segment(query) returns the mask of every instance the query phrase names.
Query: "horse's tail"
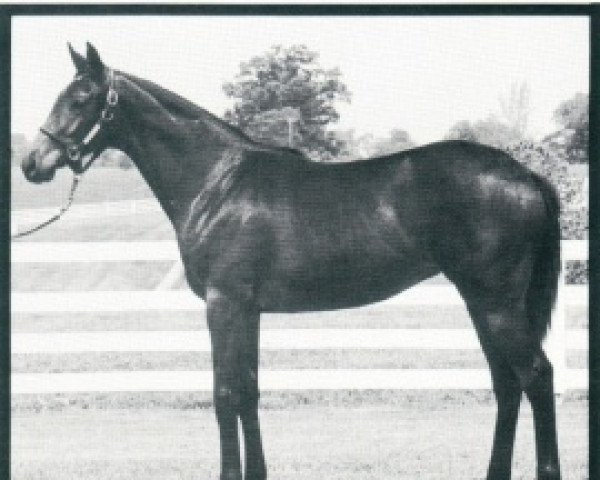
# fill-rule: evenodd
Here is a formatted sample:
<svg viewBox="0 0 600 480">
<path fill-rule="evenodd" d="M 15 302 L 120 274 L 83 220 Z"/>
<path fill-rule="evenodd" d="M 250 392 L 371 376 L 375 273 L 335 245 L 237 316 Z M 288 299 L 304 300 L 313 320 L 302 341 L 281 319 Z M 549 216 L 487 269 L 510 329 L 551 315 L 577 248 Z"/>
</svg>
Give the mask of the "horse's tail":
<svg viewBox="0 0 600 480">
<path fill-rule="evenodd" d="M 556 300 L 561 265 L 560 242 L 561 233 L 559 220 L 560 210 L 560 201 L 556 191 L 549 181 L 534 173 L 534 181 L 542 195 L 545 206 L 545 229 L 541 233 L 539 243 L 536 250 L 533 266 L 531 282 L 527 294 L 527 313 L 532 329 L 541 342 L 550 326 L 552 309 Z"/>
</svg>

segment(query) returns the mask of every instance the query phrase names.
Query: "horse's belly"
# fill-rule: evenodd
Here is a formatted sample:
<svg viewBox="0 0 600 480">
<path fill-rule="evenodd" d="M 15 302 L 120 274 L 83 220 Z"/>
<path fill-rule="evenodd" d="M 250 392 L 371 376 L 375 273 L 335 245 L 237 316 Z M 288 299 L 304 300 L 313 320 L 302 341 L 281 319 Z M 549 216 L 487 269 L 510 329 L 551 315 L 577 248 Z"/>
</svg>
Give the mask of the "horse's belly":
<svg viewBox="0 0 600 480">
<path fill-rule="evenodd" d="M 294 271 L 281 271 L 265 282 L 261 289 L 259 302 L 263 311 L 270 312 L 288 312 L 330 310 L 354 307 L 384 300 L 439 272 L 437 266 L 431 262 L 413 258 L 404 257 L 391 259 L 374 259 L 370 262 L 352 262 L 341 259 L 335 264 L 315 265 Z"/>
</svg>

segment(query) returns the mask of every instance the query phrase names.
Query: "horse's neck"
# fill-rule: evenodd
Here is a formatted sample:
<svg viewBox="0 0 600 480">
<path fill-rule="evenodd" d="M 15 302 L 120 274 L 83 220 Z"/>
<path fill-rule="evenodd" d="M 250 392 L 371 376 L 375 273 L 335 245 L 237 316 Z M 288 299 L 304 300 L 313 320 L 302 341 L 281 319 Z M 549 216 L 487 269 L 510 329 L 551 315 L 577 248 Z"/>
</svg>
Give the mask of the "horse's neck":
<svg viewBox="0 0 600 480">
<path fill-rule="evenodd" d="M 240 156 L 228 154 L 228 151 L 238 150 L 246 143 L 243 137 L 237 139 L 214 118 L 199 111 L 196 118 L 169 110 L 154 97 L 133 82 L 125 79 L 125 89 L 120 98 L 123 117 L 117 130 L 117 147 L 124 151 L 132 160 L 154 193 L 166 214 L 176 227 L 180 216 L 184 215 L 193 200 L 214 182 L 214 172 L 228 169 L 222 162 L 230 162 Z"/>
</svg>

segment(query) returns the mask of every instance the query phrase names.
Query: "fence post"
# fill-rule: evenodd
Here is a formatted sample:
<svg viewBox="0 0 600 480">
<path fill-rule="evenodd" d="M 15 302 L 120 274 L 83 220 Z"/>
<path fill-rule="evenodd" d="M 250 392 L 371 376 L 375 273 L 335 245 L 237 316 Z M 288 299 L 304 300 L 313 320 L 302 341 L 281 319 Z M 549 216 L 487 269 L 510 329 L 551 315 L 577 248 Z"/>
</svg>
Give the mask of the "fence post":
<svg viewBox="0 0 600 480">
<path fill-rule="evenodd" d="M 565 393 L 567 385 L 566 339 L 565 310 L 565 280 L 566 260 L 563 251 L 562 259 L 561 272 L 559 278 L 557 295 L 555 307 L 552 316 L 551 328 L 547 336 L 545 343 L 544 348 L 552 364 L 554 373 L 554 384 L 555 394 L 560 397 Z"/>
</svg>

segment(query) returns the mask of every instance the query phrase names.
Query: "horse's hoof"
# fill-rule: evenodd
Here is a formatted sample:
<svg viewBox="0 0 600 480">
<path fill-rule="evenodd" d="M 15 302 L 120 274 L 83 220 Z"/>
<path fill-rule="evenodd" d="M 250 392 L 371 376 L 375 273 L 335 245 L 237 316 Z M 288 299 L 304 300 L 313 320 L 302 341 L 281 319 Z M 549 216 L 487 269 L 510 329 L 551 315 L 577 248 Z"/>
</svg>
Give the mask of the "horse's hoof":
<svg viewBox="0 0 600 480">
<path fill-rule="evenodd" d="M 266 480 L 267 478 L 266 471 L 262 470 L 263 471 L 248 471 L 245 473 L 244 480 Z"/>
<path fill-rule="evenodd" d="M 231 471 L 223 473 L 220 476 L 220 480 L 243 480 L 242 477 L 241 473 L 238 471 Z"/>
</svg>

